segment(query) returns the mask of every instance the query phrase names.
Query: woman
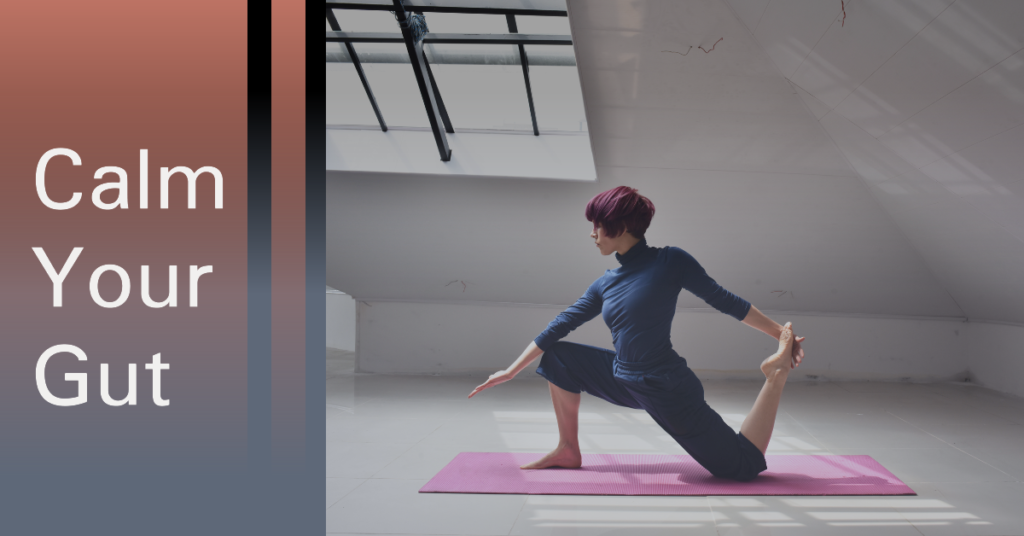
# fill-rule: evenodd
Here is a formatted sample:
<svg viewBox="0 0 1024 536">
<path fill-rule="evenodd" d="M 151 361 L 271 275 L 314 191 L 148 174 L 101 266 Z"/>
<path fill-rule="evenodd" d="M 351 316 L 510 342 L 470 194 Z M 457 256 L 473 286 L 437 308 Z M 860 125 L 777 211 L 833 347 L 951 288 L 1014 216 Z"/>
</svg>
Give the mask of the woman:
<svg viewBox="0 0 1024 536">
<path fill-rule="evenodd" d="M 582 461 L 578 440 L 578 412 L 582 390 L 618 405 L 644 410 L 696 460 L 716 477 L 748 481 L 766 469 L 764 454 L 770 439 L 783 388 L 790 370 L 802 362 L 801 338 L 794 337 L 790 323 L 780 327 L 748 302 L 720 287 L 691 255 L 677 247 L 650 248 L 644 237 L 655 211 L 652 202 L 632 188 L 622 186 L 596 195 L 586 206 L 585 217 L 595 225 L 591 235 L 603 256 L 614 252 L 621 266 L 597 279 L 576 303 L 557 316 L 508 369 L 495 373 L 468 396 L 509 380 L 543 353 L 537 372 L 548 380 L 559 431 L 559 442 L 554 450 L 539 460 L 522 466 L 523 470 L 553 467 L 578 468 Z M 702 384 L 672 347 L 669 337 L 679 291 L 685 288 L 715 308 L 780 340 L 778 352 L 765 359 L 760 366 L 767 379 L 738 434 L 705 402 Z M 601 312 L 612 333 L 615 351 L 558 340 Z"/>
</svg>

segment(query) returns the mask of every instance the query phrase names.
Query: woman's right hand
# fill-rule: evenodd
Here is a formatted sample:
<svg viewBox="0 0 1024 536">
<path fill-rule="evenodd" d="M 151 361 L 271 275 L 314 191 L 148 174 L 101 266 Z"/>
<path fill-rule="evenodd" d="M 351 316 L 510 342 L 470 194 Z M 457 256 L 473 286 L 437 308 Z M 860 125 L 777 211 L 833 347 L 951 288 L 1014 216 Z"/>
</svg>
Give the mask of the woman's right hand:
<svg viewBox="0 0 1024 536">
<path fill-rule="evenodd" d="M 491 375 L 486 382 L 475 388 L 467 397 L 471 398 L 478 393 L 486 389 L 505 382 L 514 378 L 515 374 L 511 374 L 506 370 L 502 370 Z"/>
</svg>

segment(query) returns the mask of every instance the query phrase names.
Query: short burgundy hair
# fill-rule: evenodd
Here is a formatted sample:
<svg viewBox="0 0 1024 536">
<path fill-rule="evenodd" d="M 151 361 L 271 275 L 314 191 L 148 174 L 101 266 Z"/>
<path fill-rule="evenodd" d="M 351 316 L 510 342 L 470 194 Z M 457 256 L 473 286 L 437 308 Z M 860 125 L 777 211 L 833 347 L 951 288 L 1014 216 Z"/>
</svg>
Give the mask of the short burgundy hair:
<svg viewBox="0 0 1024 536">
<path fill-rule="evenodd" d="M 642 239 L 653 217 L 655 210 L 653 203 L 646 197 L 638 194 L 637 189 L 624 186 L 620 186 L 598 194 L 588 202 L 585 212 L 587 220 L 593 222 L 596 229 L 599 224 L 603 227 L 607 236 L 611 238 L 617 237 L 627 230 L 631 234 L 638 239 Z"/>
</svg>

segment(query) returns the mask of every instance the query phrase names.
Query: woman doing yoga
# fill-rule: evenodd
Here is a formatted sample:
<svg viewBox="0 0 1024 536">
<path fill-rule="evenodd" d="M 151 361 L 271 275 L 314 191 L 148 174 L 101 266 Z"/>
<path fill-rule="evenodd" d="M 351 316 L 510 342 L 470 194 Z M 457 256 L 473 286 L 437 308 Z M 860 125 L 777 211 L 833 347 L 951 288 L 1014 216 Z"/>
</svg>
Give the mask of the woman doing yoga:
<svg viewBox="0 0 1024 536">
<path fill-rule="evenodd" d="M 715 476 L 742 481 L 750 480 L 766 469 L 764 454 L 773 430 L 780 399 L 789 371 L 803 361 L 802 338 L 794 336 L 790 322 L 781 327 L 746 301 L 718 285 L 692 256 L 678 247 L 649 247 L 644 236 L 654 214 L 653 203 L 634 189 L 623 186 L 598 194 L 587 204 L 585 216 L 595 226 L 591 236 L 603 256 L 614 253 L 621 266 L 594 281 L 579 300 L 555 318 L 508 369 L 495 373 L 468 396 L 510 380 L 543 353 L 537 372 L 548 380 L 558 426 L 559 442 L 553 451 L 522 469 L 540 469 L 550 467 L 580 468 L 582 459 L 578 439 L 578 411 L 583 390 L 619 406 L 646 410 L 693 458 Z M 767 380 L 737 434 L 705 401 L 702 383 L 673 349 L 669 337 L 678 295 L 682 288 L 692 292 L 714 308 L 780 340 L 778 351 L 760 363 Z M 615 351 L 560 340 L 571 331 L 601 313 L 613 336 Z"/>
</svg>

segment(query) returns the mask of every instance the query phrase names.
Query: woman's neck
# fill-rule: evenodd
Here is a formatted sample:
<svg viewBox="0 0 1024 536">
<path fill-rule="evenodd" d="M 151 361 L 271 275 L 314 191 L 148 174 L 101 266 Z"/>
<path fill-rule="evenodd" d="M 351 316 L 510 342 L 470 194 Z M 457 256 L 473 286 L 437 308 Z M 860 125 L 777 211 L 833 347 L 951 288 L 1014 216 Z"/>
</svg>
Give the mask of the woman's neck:
<svg viewBox="0 0 1024 536">
<path fill-rule="evenodd" d="M 616 252 L 620 255 L 624 255 L 638 243 L 640 242 L 640 239 L 635 237 L 631 234 L 627 232 L 623 232 L 623 241 L 620 246 L 616 248 Z"/>
</svg>

